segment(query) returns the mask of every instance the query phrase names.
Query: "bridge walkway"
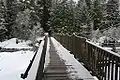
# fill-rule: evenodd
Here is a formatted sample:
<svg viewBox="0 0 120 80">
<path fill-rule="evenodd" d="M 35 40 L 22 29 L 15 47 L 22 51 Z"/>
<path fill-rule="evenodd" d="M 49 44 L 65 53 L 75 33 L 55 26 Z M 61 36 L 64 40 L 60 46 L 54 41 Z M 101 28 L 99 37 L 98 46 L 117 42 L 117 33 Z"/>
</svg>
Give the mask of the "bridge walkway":
<svg viewBox="0 0 120 80">
<path fill-rule="evenodd" d="M 53 43 L 55 43 L 50 40 L 50 47 L 49 51 L 50 57 L 49 55 L 50 60 L 49 64 L 47 66 L 44 71 L 44 76 L 43 80 L 94 80 L 92 76 L 93 75 L 90 75 L 91 74 L 87 71 L 86 70 L 85 68 L 84 68 L 87 75 L 88 75 L 90 76 L 86 76 L 86 78 L 82 79 L 84 78 L 78 78 L 77 76 L 75 77 L 74 75 L 74 79 L 70 77 L 71 72 L 72 73 L 75 73 L 77 71 L 68 71 L 68 67 L 72 67 L 72 64 L 68 64 L 66 65 L 64 60 L 62 59 L 61 58 L 58 54 L 57 52 L 58 52 L 55 47 Z M 81 72 L 82 77 L 83 76 L 83 72 Z M 83 69 L 83 65 L 82 68 L 80 67 L 82 69 Z"/>
</svg>

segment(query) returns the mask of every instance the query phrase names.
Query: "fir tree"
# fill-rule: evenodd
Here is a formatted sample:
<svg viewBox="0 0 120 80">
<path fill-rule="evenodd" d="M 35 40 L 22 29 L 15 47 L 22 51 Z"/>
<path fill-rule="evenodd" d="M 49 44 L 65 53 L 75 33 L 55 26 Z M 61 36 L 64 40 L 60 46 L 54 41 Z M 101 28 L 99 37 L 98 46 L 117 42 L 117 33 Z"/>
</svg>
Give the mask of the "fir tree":
<svg viewBox="0 0 120 80">
<path fill-rule="evenodd" d="M 106 9 L 106 14 L 107 12 L 106 21 L 106 27 L 118 27 L 119 25 L 120 18 L 119 11 L 119 1 L 117 0 L 110 0 L 107 2 Z"/>
<path fill-rule="evenodd" d="M 7 30 L 5 26 L 6 25 L 5 21 L 5 17 L 4 19 L 6 12 L 6 10 L 4 5 L 3 2 L 0 2 L 0 41 L 5 39 L 6 37 L 5 32 L 6 34 Z"/>
<path fill-rule="evenodd" d="M 72 34 L 75 32 L 75 25 L 74 12 L 75 4 L 73 0 L 67 1 L 69 0 L 63 0 L 60 2 L 58 1 L 56 5 L 57 6 L 52 9 L 53 11 L 52 10 L 52 15 L 51 19 L 52 23 L 51 27 L 53 27 L 54 32 L 58 33 L 69 34 L 71 35 Z"/>
</svg>

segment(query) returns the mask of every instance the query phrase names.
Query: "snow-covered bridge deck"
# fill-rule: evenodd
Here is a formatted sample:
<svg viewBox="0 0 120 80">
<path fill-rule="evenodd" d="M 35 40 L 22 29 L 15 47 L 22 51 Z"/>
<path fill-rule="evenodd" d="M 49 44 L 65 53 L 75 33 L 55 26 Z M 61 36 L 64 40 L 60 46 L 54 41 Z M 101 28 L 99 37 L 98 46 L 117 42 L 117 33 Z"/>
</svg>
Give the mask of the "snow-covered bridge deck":
<svg viewBox="0 0 120 80">
<path fill-rule="evenodd" d="M 45 40 L 42 41 L 35 58 L 29 72 L 26 74 L 28 75 L 24 74 L 23 75 L 22 79 L 23 77 L 26 80 L 94 80 L 93 76 L 90 73 L 84 66 L 83 68 L 83 65 L 75 59 L 73 55 L 66 49 L 55 39 L 52 37 L 47 38 L 46 36 Z"/>
<path fill-rule="evenodd" d="M 50 44 L 49 42 L 50 46 L 49 52 L 50 53 L 46 54 L 46 58 L 48 58 L 49 58 L 49 62 L 50 63 L 46 64 L 46 66 L 44 72 L 44 79 L 42 80 L 94 80 L 92 75 L 73 57 L 73 55 L 68 52 L 70 51 L 68 51 L 60 44 L 53 38 L 51 38 L 50 40 Z M 48 59 L 45 59 L 47 60 L 48 60 Z"/>
<path fill-rule="evenodd" d="M 36 56 L 33 61 L 30 61 L 34 63 L 31 63 L 31 67 L 30 67 L 26 70 L 24 74 L 21 75 L 21 79 L 22 78 L 26 80 L 95 80 L 88 70 L 79 62 L 75 59 L 73 54 L 70 54 L 70 51 L 69 51 L 62 46 L 56 39 L 52 37 L 47 37 L 47 35 L 43 41 L 42 41 L 38 50 L 36 54 Z"/>
<path fill-rule="evenodd" d="M 120 80 L 120 55 L 117 53 L 113 52 L 109 50 L 107 50 L 100 46 L 92 42 L 87 40 L 86 38 L 80 36 L 72 35 L 74 36 L 60 35 L 54 35 L 57 40 L 66 48 L 72 52 L 70 53 L 73 53 L 75 57 L 76 58 L 81 62 L 83 62 L 85 67 L 90 71 L 91 71 L 91 74 L 97 76 L 98 79 L 101 80 Z"/>
</svg>

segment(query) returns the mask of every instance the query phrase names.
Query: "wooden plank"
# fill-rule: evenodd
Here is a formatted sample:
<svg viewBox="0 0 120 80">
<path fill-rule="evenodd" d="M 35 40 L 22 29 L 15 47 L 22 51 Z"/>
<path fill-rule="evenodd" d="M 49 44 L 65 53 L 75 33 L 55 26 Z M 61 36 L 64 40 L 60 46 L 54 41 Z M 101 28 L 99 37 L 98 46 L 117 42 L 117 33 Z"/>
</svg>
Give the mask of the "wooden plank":
<svg viewBox="0 0 120 80">
<path fill-rule="evenodd" d="M 78 72 L 73 69 L 75 68 L 71 66 L 74 66 L 71 64 L 67 64 L 66 66 L 64 59 L 63 61 L 57 53 L 58 51 L 57 52 L 54 45 L 51 41 L 50 43 L 50 51 L 49 49 L 50 53 L 50 57 L 48 58 L 50 58 L 50 62 L 49 63 L 44 71 L 44 80 L 94 80 L 92 76 L 91 74 L 90 76 L 90 74 L 81 64 L 79 65 L 81 70 L 81 77 L 83 77 L 79 79 L 79 78 L 75 76 L 78 76 L 74 74 L 73 77 L 74 75 L 75 79 L 71 79 L 70 76 L 67 75 L 71 75 L 69 74 L 74 73 Z M 68 71 L 68 68 L 71 68 L 73 70 L 75 71 Z M 83 74 L 84 72 L 84 76 Z M 89 77 L 88 75 L 89 73 Z"/>
</svg>

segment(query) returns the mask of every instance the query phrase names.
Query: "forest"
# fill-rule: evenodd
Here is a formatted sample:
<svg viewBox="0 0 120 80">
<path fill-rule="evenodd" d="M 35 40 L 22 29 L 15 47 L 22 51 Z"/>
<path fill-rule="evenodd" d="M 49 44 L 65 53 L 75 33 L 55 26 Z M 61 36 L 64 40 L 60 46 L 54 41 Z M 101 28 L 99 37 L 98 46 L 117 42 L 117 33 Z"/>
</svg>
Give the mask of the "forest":
<svg viewBox="0 0 120 80">
<path fill-rule="evenodd" d="M 120 23 L 119 5 L 119 1 L 117 0 L 78 0 L 78 2 L 76 2 L 73 0 L 1 0 L 0 3 L 0 39 L 1 41 L 7 39 L 13 38 L 14 37 L 22 39 L 33 39 L 37 36 L 43 35 L 44 32 L 47 32 L 51 34 L 71 35 L 83 36 L 88 38 L 91 39 L 95 40 L 103 36 L 107 36 L 119 40 L 120 36 L 119 34 L 120 26 L 119 27 Z"/>
<path fill-rule="evenodd" d="M 90 79 L 92 80 L 94 76 L 96 80 L 120 80 L 120 0 L 0 0 L 0 80 L 41 80 L 42 78 L 46 80 L 77 80 Z M 91 77 L 85 74 L 88 73 Z M 84 66 L 87 69 L 83 69 Z"/>
</svg>

